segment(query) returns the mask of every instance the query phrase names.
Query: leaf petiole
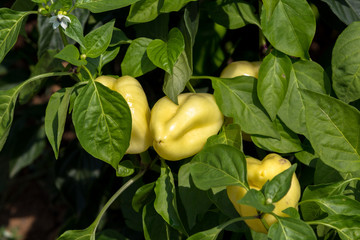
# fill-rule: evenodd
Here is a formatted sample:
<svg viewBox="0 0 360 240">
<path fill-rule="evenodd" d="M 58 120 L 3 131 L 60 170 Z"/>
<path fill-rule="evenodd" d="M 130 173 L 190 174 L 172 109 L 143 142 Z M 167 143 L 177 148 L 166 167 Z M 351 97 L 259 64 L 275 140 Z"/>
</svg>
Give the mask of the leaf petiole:
<svg viewBox="0 0 360 240">
<path fill-rule="evenodd" d="M 191 92 L 194 93 L 196 93 L 195 89 L 193 87 L 190 82 L 189 80 L 186 84 L 186 88 Z"/>
</svg>

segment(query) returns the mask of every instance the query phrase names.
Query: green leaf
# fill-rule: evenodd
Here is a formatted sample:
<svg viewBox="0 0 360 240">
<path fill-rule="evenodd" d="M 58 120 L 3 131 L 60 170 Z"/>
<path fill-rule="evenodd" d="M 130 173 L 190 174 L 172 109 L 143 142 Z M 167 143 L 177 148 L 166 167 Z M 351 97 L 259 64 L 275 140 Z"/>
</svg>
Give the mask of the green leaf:
<svg viewBox="0 0 360 240">
<path fill-rule="evenodd" d="M 266 201 L 271 200 L 271 202 L 275 203 L 282 199 L 287 193 L 289 191 L 294 173 L 297 166 L 296 162 L 289 168 L 277 175 L 263 186 L 263 190 Z"/>
<path fill-rule="evenodd" d="M 291 61 L 289 57 L 282 53 L 277 51 L 273 51 L 265 57 L 260 67 L 257 87 L 257 91 L 260 101 L 273 121 L 276 117 L 278 111 L 285 97 L 288 88 L 288 84 L 290 76 L 290 72 L 292 67 Z"/>
<path fill-rule="evenodd" d="M 281 240 L 286 240 L 290 239 L 295 240 L 301 240 L 305 239 L 310 240 L 315 240 L 317 239 L 315 234 L 312 228 L 306 223 L 299 219 L 291 218 L 277 217 L 277 222 L 272 225 L 271 226 L 269 230 L 268 236 L 272 239 Z"/>
<path fill-rule="evenodd" d="M 203 147 L 210 147 L 217 144 L 224 144 L 232 146 L 240 150 L 242 150 L 242 137 L 241 130 L 238 124 L 229 124 L 217 135 L 212 136 L 208 138 L 206 145 Z"/>
<path fill-rule="evenodd" d="M 165 163 L 166 162 L 162 161 L 161 170 L 161 176 L 157 179 L 154 191 L 155 191 L 156 196 L 154 204 L 155 209 L 158 214 L 162 216 L 162 217 L 170 226 L 187 235 L 186 231 L 180 218 L 177 207 L 176 196 L 176 192 L 174 180 L 171 170 Z"/>
<path fill-rule="evenodd" d="M 349 180 L 336 182 L 334 183 L 330 183 L 315 185 L 310 185 L 305 188 L 301 201 L 305 203 L 300 203 L 300 208 L 302 215 L 305 220 L 312 220 L 317 218 L 323 214 L 320 208 L 316 203 L 310 202 L 305 202 L 306 200 L 317 199 L 329 197 L 343 194 L 346 188 L 352 180 Z"/>
<path fill-rule="evenodd" d="M 330 183 L 334 182 L 343 181 L 344 179 L 348 179 L 353 176 L 352 175 L 351 173 L 343 173 L 339 172 L 333 168 L 325 164 L 319 159 L 315 161 L 315 171 L 313 177 L 313 184 L 316 185 L 326 183 Z"/>
<path fill-rule="evenodd" d="M 316 225 L 319 224 L 335 229 L 339 235 L 342 240 L 349 240 L 360 239 L 360 217 L 358 216 L 335 215 L 334 215 L 332 215 L 320 220 L 316 220 L 309 222 L 308 223 L 312 225 Z"/>
<path fill-rule="evenodd" d="M 174 66 L 180 55 L 183 51 L 185 47 L 185 44 L 183 36 L 181 32 L 178 28 L 174 28 L 169 31 L 167 42 L 159 39 L 152 40 L 149 44 L 147 48 L 147 54 L 149 58 L 153 63 L 155 65 L 160 68 L 164 70 L 168 73 L 172 75 Z"/>
<path fill-rule="evenodd" d="M 75 100 L 73 111 L 73 122 L 75 127 L 75 131 L 80 143 L 87 152 L 93 156 L 110 164 L 116 171 L 118 166 L 118 165 L 129 145 L 131 129 L 131 114 L 127 103 L 121 95 L 117 92 L 113 91 L 99 83 L 95 82 L 89 82 L 81 91 Z"/>
<path fill-rule="evenodd" d="M 299 0 L 295 1 L 291 0 L 275 0 L 277 1 L 266 0 L 264 3 L 261 18 L 261 25 L 264 35 L 275 48 L 286 54 L 304 59 L 305 58 L 309 58 L 308 50 L 315 34 L 316 22 L 311 8 L 306 0 Z"/>
<path fill-rule="evenodd" d="M 160 10 L 160 12 L 164 13 L 168 13 L 171 12 L 176 11 L 176 12 L 180 10 L 188 3 L 192 1 L 198 1 L 196 0 L 179 0 L 175 1 L 171 0 L 164 0 L 163 4 Z"/>
<path fill-rule="evenodd" d="M 29 12 L 22 12 L 16 11 L 6 8 L 0 8 L 0 20 L 1 24 L 0 35 L 0 63 L 1 63 L 7 53 L 9 52 L 16 42 L 24 19 L 27 15 L 34 13 L 34 12 L 27 11 Z"/>
<path fill-rule="evenodd" d="M 229 29 L 237 29 L 243 27 L 248 23 L 254 24 L 260 27 L 260 23 L 258 17 L 255 12 L 256 11 L 253 5 L 249 2 L 242 0 L 231 0 L 229 1 L 217 0 L 215 1 L 206 2 L 205 6 L 210 16 L 216 23 L 221 25 Z"/>
<path fill-rule="evenodd" d="M 187 58 L 191 71 L 193 71 L 193 48 L 195 41 L 196 34 L 198 30 L 199 20 L 199 12 L 197 3 L 192 3 L 187 6 L 184 11 L 184 16 L 180 24 L 180 30 L 181 30 L 184 37 L 185 45 L 185 51 Z"/>
<path fill-rule="evenodd" d="M 49 7 L 49 12 L 56 12 L 58 10 L 63 10 L 67 11 L 70 10 L 70 9 L 72 5 L 72 0 L 59 0 L 51 2 L 50 9 Z"/>
<path fill-rule="evenodd" d="M 101 55 L 106 50 L 109 45 L 111 41 L 114 25 L 114 21 L 110 21 L 102 26 L 97 28 L 86 35 L 84 39 L 84 47 L 81 47 L 81 52 L 82 54 L 86 54 L 86 56 L 91 58 L 95 58 Z"/>
<path fill-rule="evenodd" d="M 135 3 L 139 1 L 140 0 L 123 0 L 119 1 L 107 0 L 77 0 L 76 4 L 74 5 L 78 8 L 84 8 L 89 10 L 94 13 L 98 13 L 117 9 L 125 7 Z"/>
<path fill-rule="evenodd" d="M 109 51 L 106 51 L 100 55 L 99 60 L 98 71 L 100 74 L 103 67 L 103 66 L 115 59 L 119 53 L 120 49 L 120 47 L 115 47 L 117 48 L 109 49 Z"/>
<path fill-rule="evenodd" d="M 273 204 L 268 204 L 266 199 L 263 193 L 260 191 L 253 189 L 249 189 L 251 190 L 248 190 L 244 197 L 237 201 L 237 203 L 254 207 L 255 208 L 259 211 L 267 213 L 269 213 L 273 211 L 275 207 Z"/>
<path fill-rule="evenodd" d="M 190 67 L 187 61 L 187 58 L 185 52 L 182 52 L 178 60 L 175 64 L 172 70 L 173 74 L 172 75 L 167 73 L 165 73 L 164 83 L 163 87 L 163 91 L 173 102 L 177 103 L 177 97 L 180 93 L 184 91 L 186 84 L 190 79 L 192 72 Z"/>
<path fill-rule="evenodd" d="M 310 165 L 312 161 L 316 161 L 316 159 L 319 159 L 320 163 L 321 162 L 318 155 L 315 152 L 310 143 L 306 138 L 302 143 L 302 146 L 303 150 L 299 152 L 295 153 L 295 157 L 302 163 L 309 166 Z M 325 166 L 327 166 L 326 164 Z"/>
<path fill-rule="evenodd" d="M 126 53 L 124 59 L 121 64 L 121 68 L 123 75 L 129 75 L 133 77 L 137 77 L 142 75 L 156 68 L 156 67 L 150 60 L 147 55 L 146 50 L 149 44 L 152 40 L 147 38 L 138 38 L 134 40 L 133 40 L 128 48 Z"/>
<path fill-rule="evenodd" d="M 356 53 L 360 52 L 360 22 L 354 22 L 347 27 L 339 36 L 337 40 L 333 49 L 332 58 L 332 73 L 333 87 L 337 97 L 347 103 L 360 99 L 360 56 Z"/>
<path fill-rule="evenodd" d="M 57 240 L 95 240 L 95 227 L 96 226 L 92 225 L 87 228 L 82 230 L 69 230 L 63 233 Z"/>
<path fill-rule="evenodd" d="M 65 35 L 66 35 L 74 40 L 78 43 L 80 44 L 80 46 L 84 47 L 84 42 L 85 40 L 83 34 L 83 28 L 81 23 L 75 15 L 69 14 L 70 15 L 66 15 L 70 18 L 71 22 L 68 26 L 64 31 Z"/>
<path fill-rule="evenodd" d="M 244 154 L 239 150 L 228 145 L 219 144 L 204 149 L 196 155 L 193 158 L 191 162 L 191 175 L 196 187 L 202 190 L 207 190 L 214 187 L 218 187 L 234 185 L 244 186 L 247 190 L 248 188 L 246 169 L 246 162 Z"/>
<path fill-rule="evenodd" d="M 216 240 L 221 231 L 222 231 L 228 226 L 235 222 L 240 220 L 239 218 L 237 219 L 233 219 L 226 222 L 220 225 L 210 229 L 200 232 L 194 234 L 190 236 L 187 240 Z"/>
<path fill-rule="evenodd" d="M 125 24 L 129 25 L 137 23 L 144 23 L 149 22 L 155 19 L 159 14 L 159 9 L 161 8 L 161 4 L 159 0 L 141 0 L 131 5 L 130 11 Z"/>
<path fill-rule="evenodd" d="M 55 56 L 56 58 L 61 59 L 68 62 L 73 65 L 78 66 L 86 65 L 87 63 L 87 61 L 82 59 L 80 59 L 80 54 L 78 49 L 73 45 L 69 44 L 64 48 L 57 54 Z"/>
<path fill-rule="evenodd" d="M 300 219 L 300 215 L 297 209 L 293 207 L 289 207 L 284 210 L 282 212 L 290 216 L 291 218 Z"/>
<path fill-rule="evenodd" d="M 274 138 L 279 138 L 279 134 L 276 130 L 275 124 L 270 119 L 261 105 L 257 97 L 256 90 L 256 78 L 245 76 L 241 76 L 232 79 L 218 78 L 211 77 L 214 92 L 214 96 L 220 109 L 225 116 L 234 118 L 234 123 L 238 123 L 243 131 L 249 134 L 253 134 L 273 137 Z"/>
<path fill-rule="evenodd" d="M 186 213 L 188 225 L 191 230 L 197 223 L 197 219 L 205 214 L 209 209 L 212 203 L 208 197 L 206 192 L 202 191 L 195 187 L 190 175 L 191 164 L 189 163 L 181 166 L 178 173 L 178 188 L 180 198 L 183 206 L 186 206 L 184 210 Z"/>
<path fill-rule="evenodd" d="M 298 135 L 293 132 L 278 118 L 276 118 L 274 122 L 276 125 L 277 131 L 278 131 L 280 135 L 280 139 L 279 140 L 274 138 L 262 136 L 255 135 L 251 136 L 251 138 L 254 144 L 260 148 L 261 148 L 268 151 L 280 153 L 288 153 L 297 152 L 303 150 L 300 139 L 299 139 Z"/>
<path fill-rule="evenodd" d="M 144 236 L 145 240 L 152 240 L 156 239 L 167 240 L 181 239 L 181 234 L 164 221 L 164 219 L 158 214 L 154 208 L 154 205 L 152 201 L 151 203 L 147 204 L 143 209 L 142 215 L 143 219 L 143 228 Z"/>
<path fill-rule="evenodd" d="M 356 0 L 322 0 L 323 2 L 327 3 L 334 14 L 343 22 L 348 25 L 355 21 L 359 21 L 360 19 L 360 6 L 358 1 Z"/>
<path fill-rule="evenodd" d="M 56 160 L 58 157 L 59 151 L 66 120 L 70 99 L 71 93 L 72 95 L 73 88 L 63 88 L 58 91 L 52 95 L 49 101 L 46 109 L 45 120 L 45 129 L 46 135 L 53 149 Z"/>
<path fill-rule="evenodd" d="M 293 64 L 293 67 L 291 71 L 288 89 L 282 104 L 278 112 L 278 115 L 285 124 L 289 128 L 296 133 L 301 134 L 306 136 L 307 134 L 305 115 L 305 106 L 304 101 L 301 95 L 300 89 L 306 89 L 317 92 L 322 93 L 327 93 L 326 86 L 329 80 L 323 68 L 318 64 L 312 61 L 305 61 L 301 60 Z"/>
<path fill-rule="evenodd" d="M 329 215 L 338 215 L 355 216 L 359 216 L 360 214 L 360 202 L 357 201 L 351 198 L 344 195 L 333 195 L 335 196 L 331 196 L 324 198 L 319 198 L 311 199 L 304 202 L 313 202 L 319 205 L 322 211 L 326 212 Z"/>
<path fill-rule="evenodd" d="M 133 163 L 129 160 L 123 160 L 125 161 L 121 161 L 118 166 L 116 172 L 117 177 L 124 177 L 131 176 L 135 171 L 135 167 Z"/>
<path fill-rule="evenodd" d="M 227 194 L 227 187 L 225 186 L 223 187 L 218 187 L 212 188 L 209 190 L 207 192 L 209 198 L 212 202 L 224 215 L 229 217 L 230 218 L 234 218 L 239 217 L 239 216 L 238 212 L 234 210 L 234 207 Z"/>
<path fill-rule="evenodd" d="M 306 124 L 310 141 L 312 146 L 319 155 L 322 161 L 326 164 L 336 169 L 341 172 L 355 172 L 360 170 L 360 112 L 355 108 L 339 100 L 326 95 L 313 92 L 306 90 L 302 90 L 301 92 L 304 99 L 305 107 Z"/>
<path fill-rule="evenodd" d="M 135 193 L 132 200 L 132 205 L 133 209 L 137 212 L 139 212 L 142 207 L 146 204 L 151 194 L 152 195 L 154 192 L 155 182 L 151 182 L 140 187 Z"/>
<path fill-rule="evenodd" d="M 2 149 L 5 143 L 9 133 L 12 124 L 15 106 L 18 97 L 20 92 L 24 86 L 34 81 L 48 77 L 57 76 L 69 75 L 72 73 L 47 73 L 41 75 L 35 76 L 16 86 L 8 90 L 0 90 L 0 150 Z"/>
<path fill-rule="evenodd" d="M 35 3 L 40 3 L 47 4 L 47 0 L 30 0 Z"/>
<path fill-rule="evenodd" d="M 111 41 L 109 45 L 110 47 L 114 47 L 119 45 L 122 44 L 129 44 L 133 41 L 129 39 L 122 30 L 115 27 L 114 27 Z"/>
</svg>

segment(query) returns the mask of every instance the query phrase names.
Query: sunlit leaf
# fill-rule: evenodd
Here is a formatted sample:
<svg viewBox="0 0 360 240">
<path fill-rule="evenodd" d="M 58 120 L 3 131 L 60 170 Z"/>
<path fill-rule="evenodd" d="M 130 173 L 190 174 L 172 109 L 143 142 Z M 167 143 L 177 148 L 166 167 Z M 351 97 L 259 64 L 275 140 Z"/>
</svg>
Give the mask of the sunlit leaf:
<svg viewBox="0 0 360 240">
<path fill-rule="evenodd" d="M 239 185 L 248 188 L 246 170 L 246 163 L 244 154 L 239 150 L 228 145 L 219 144 L 204 149 L 193 158 L 191 162 L 191 175 L 195 184 L 199 189 L 206 190 L 215 187 L 219 187 L 233 185 Z"/>
<path fill-rule="evenodd" d="M 91 82 L 84 87 L 76 98 L 73 110 L 73 122 L 75 127 L 75 131 L 80 143 L 86 151 L 95 157 L 108 163 L 117 170 L 118 165 L 129 145 L 131 126 L 131 114 L 127 103 L 119 93 L 113 91 L 99 83 L 95 82 Z"/>
<path fill-rule="evenodd" d="M 5 56 L 10 50 L 13 47 L 17 40 L 20 30 L 23 21 L 26 16 L 35 12 L 22 12 L 16 11 L 6 8 L 0 8 L 0 20 L 1 24 L 0 35 L 0 63 L 1 63 Z"/>
<path fill-rule="evenodd" d="M 306 0 L 299 0 L 295 1 L 289 0 L 277 0 L 275 1 L 265 0 L 263 6 L 261 17 L 261 25 L 264 35 L 275 48 L 291 56 L 300 57 L 304 59 L 309 57 L 308 51 L 315 33 L 316 24 L 312 9 Z"/>
<path fill-rule="evenodd" d="M 312 146 L 319 155 L 322 161 L 326 164 L 342 172 L 354 172 L 360 170 L 360 112 L 355 108 L 335 98 L 325 95 L 306 90 L 302 90 L 301 92 L 304 99 L 305 109 L 306 125 L 310 141 Z"/>
<path fill-rule="evenodd" d="M 91 12 L 98 13 L 117 9 L 125 7 L 130 5 L 139 1 L 140 0 L 123 0 L 119 1 L 107 0 L 78 0 L 76 3 L 76 7 L 80 8 L 84 8 L 90 10 Z"/>
<path fill-rule="evenodd" d="M 360 22 L 354 22 L 347 27 L 339 36 L 333 49 L 332 60 L 332 73 L 333 87 L 337 97 L 347 103 L 354 101 L 360 98 L 360 56 L 356 53 L 360 52 Z M 360 7 L 359 12 L 360 14 Z"/>
</svg>

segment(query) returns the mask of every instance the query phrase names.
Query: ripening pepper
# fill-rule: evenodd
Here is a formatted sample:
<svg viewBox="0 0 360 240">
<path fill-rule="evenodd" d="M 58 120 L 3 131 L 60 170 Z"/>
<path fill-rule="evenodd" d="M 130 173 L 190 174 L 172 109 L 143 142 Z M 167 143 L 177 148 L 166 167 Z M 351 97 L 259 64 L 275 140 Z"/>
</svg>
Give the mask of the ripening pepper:
<svg viewBox="0 0 360 240">
<path fill-rule="evenodd" d="M 269 154 L 261 161 L 251 157 L 246 158 L 247 164 L 247 178 L 250 188 L 260 190 L 266 182 L 287 169 L 291 167 L 291 163 L 277 154 Z M 287 193 L 284 197 L 277 202 L 273 203 L 275 207 L 273 211 L 277 216 L 288 217 L 288 215 L 282 212 L 284 210 L 289 207 L 297 208 L 298 202 L 300 198 L 301 191 L 299 181 L 294 173 L 289 191 Z M 227 195 L 237 211 L 242 216 L 254 216 L 258 215 L 257 210 L 253 207 L 246 205 L 242 205 L 236 202 L 244 197 L 247 191 L 245 188 L 238 186 L 227 186 Z M 252 219 L 250 220 L 245 220 L 245 223 L 256 232 L 267 233 L 267 231 L 260 219 Z M 269 227 L 277 221 L 275 217 L 270 214 L 264 214 L 263 217 Z"/>
<path fill-rule="evenodd" d="M 150 129 L 153 139 L 153 146 L 157 153 L 164 159 L 173 161 L 183 159 L 191 156 L 199 152 L 203 147 L 210 136 L 217 134 L 223 124 L 224 118 L 216 103 L 213 95 L 208 93 L 183 93 L 178 96 L 178 106 L 166 96 L 158 100 L 151 110 Z"/>
<path fill-rule="evenodd" d="M 235 61 L 226 66 L 223 70 L 220 75 L 221 78 L 233 78 L 239 76 L 251 76 L 257 78 L 258 78 L 258 74 L 261 63 L 261 61 L 250 62 L 248 61 Z"/>
<path fill-rule="evenodd" d="M 109 76 L 101 76 L 94 80 L 101 83 L 112 90 L 116 91 L 122 95 L 128 104 L 131 112 L 132 122 L 132 128 L 131 133 L 130 144 L 126 152 L 128 154 L 137 154 L 146 151 L 151 144 L 152 144 L 152 140 L 149 129 L 150 114 L 150 110 L 146 96 L 143 89 L 141 85 L 135 78 L 128 76 L 123 76 L 117 79 Z"/>
</svg>

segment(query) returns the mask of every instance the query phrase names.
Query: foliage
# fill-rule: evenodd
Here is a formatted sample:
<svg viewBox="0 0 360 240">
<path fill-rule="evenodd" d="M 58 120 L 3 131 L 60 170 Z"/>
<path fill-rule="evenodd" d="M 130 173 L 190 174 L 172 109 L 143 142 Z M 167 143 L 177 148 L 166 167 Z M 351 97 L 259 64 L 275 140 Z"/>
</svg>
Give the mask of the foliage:
<svg viewBox="0 0 360 240">
<path fill-rule="evenodd" d="M 0 155 L 3 181 L 0 186 L 3 195 L 9 180 L 28 168 L 40 172 L 38 162 L 44 161 L 43 168 L 70 209 L 59 234 L 58 240 L 93 239 L 207 239 L 360 239 L 359 199 L 360 161 L 360 24 L 360 4 L 355 0 L 324 0 L 320 1 L 292 0 L 177 0 L 51 0 L 16 0 L 13 5 L 0 8 Z M 226 120 L 220 132 L 209 138 L 203 149 L 193 157 L 174 162 L 159 158 L 152 147 L 146 152 L 136 155 L 125 154 L 131 134 L 131 114 L 127 103 L 121 95 L 93 80 L 100 75 L 122 76 L 129 75 L 138 79 L 146 92 L 150 107 L 165 94 L 176 104 L 179 93 L 190 91 L 213 93 L 217 104 Z M 242 202 L 258 209 L 259 216 L 247 217 L 239 217 L 226 195 L 226 186 L 236 185 L 249 189 L 246 172 L 246 156 L 260 158 L 275 151 L 295 163 L 290 171 L 267 183 L 264 190 L 250 190 Z M 273 209 L 272 204 L 264 204 L 265 197 L 278 200 L 288 192 L 290 178 L 295 170 L 303 190 L 298 212 L 294 208 L 285 210 L 289 217 L 275 216 L 278 222 L 269 227 L 267 235 L 254 232 L 243 223 L 245 219 L 256 218 Z M 227 64 L 236 60 L 262 61 L 257 79 L 250 76 L 239 76 L 231 79 L 217 77 Z M 251 141 L 243 141 L 242 133 L 250 134 Z M 29 67 L 24 71 L 19 68 L 18 61 Z M 35 104 L 35 99 L 43 96 L 41 104 Z M 35 22 L 33 32 L 26 27 Z M 27 47 L 18 47 L 21 42 Z"/>
</svg>

